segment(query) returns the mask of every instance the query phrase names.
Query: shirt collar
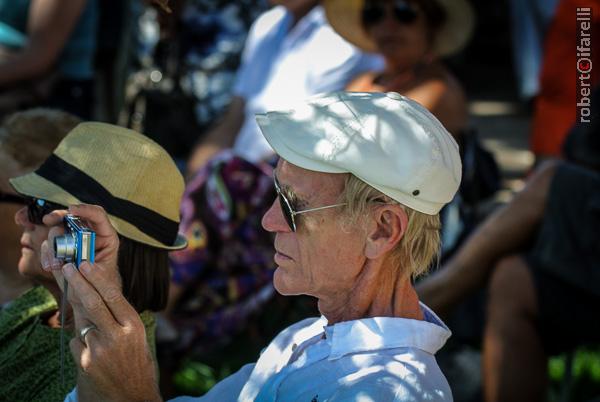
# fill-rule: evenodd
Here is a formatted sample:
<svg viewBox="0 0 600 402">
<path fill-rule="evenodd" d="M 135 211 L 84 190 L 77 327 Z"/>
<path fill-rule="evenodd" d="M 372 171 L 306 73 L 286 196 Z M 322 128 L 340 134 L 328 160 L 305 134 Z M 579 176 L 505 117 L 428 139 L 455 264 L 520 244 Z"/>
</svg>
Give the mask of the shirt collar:
<svg viewBox="0 0 600 402">
<path fill-rule="evenodd" d="M 420 303 L 424 316 L 424 320 L 420 320 L 392 317 L 377 317 L 341 322 L 325 328 L 326 337 L 331 347 L 330 360 L 338 359 L 347 354 L 407 347 L 419 349 L 434 355 L 445 343 L 452 333 L 435 313 L 422 303 Z"/>
<path fill-rule="evenodd" d="M 316 27 L 323 26 L 326 22 L 323 9 L 321 6 L 317 5 L 302 18 L 300 19 L 287 35 L 286 40 L 289 42 L 294 42 L 305 38 L 313 33 Z M 289 26 L 293 20 L 293 14 L 286 9 L 286 22 Z"/>
</svg>

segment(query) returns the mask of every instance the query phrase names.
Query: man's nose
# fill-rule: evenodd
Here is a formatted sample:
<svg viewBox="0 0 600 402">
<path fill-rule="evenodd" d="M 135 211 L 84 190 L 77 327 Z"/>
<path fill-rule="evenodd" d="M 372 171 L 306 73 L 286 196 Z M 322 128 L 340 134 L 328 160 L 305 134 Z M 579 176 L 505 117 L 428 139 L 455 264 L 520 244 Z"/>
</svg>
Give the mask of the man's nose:
<svg viewBox="0 0 600 402">
<path fill-rule="evenodd" d="M 262 220 L 262 227 L 269 232 L 289 232 L 290 229 L 284 217 L 279 203 L 276 197 L 270 208 L 264 213 Z"/>
</svg>

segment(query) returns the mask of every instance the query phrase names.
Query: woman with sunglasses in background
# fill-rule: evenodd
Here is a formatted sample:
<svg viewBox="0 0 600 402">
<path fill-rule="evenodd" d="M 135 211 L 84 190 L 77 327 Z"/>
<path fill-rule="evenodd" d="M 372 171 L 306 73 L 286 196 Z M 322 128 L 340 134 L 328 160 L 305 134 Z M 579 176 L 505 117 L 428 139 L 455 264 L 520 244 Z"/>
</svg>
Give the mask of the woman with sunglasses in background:
<svg viewBox="0 0 600 402">
<path fill-rule="evenodd" d="M 32 286 L 31 280 L 19 274 L 17 267 L 21 254 L 21 247 L 20 240 L 22 231 L 14 222 L 15 213 L 25 205 L 26 199 L 14 192 L 9 183 L 9 178 L 31 172 L 43 162 L 67 133 L 79 123 L 79 119 L 66 113 L 54 110 L 40 108 L 16 113 L 7 117 L 0 127 L 0 221 L 2 225 L 0 232 L 0 311 Z"/>
<path fill-rule="evenodd" d="M 15 192 L 9 183 L 9 178 L 28 173 L 39 167 L 68 132 L 80 122 L 78 118 L 58 110 L 44 109 L 33 109 L 8 116 L 0 127 L 0 220 L 2 227 L 0 236 L 0 400 L 12 401 L 23 400 L 59 400 L 60 382 L 50 383 L 43 377 L 50 373 L 46 370 L 58 369 L 57 355 L 52 351 L 58 351 L 57 339 L 49 335 L 57 324 L 56 317 L 57 305 L 53 292 L 53 281 L 43 279 L 40 275 L 41 267 L 33 262 L 36 254 L 34 246 L 45 239 L 39 230 L 35 233 L 23 234 L 23 230 L 15 222 L 15 214 L 27 205 L 28 200 Z"/>
<path fill-rule="evenodd" d="M 39 298 L 49 292 L 54 297 L 46 298 L 46 303 L 32 310 L 28 304 L 16 302 L 3 312 L 4 316 L 0 321 L 10 328 L 9 318 L 17 322 L 11 329 L 0 333 L 0 388 L 6 400 L 33 400 L 62 401 L 75 384 L 76 367 L 69 352 L 68 337 L 61 338 L 61 321 L 70 335 L 68 314 L 61 318 L 62 304 L 60 288 L 51 273 L 43 270 L 41 266 L 61 263 L 41 252 L 43 241 L 48 238 L 49 228 L 43 224 L 43 216 L 55 210 L 62 210 L 73 204 L 88 203 L 104 206 L 119 236 L 119 250 L 118 263 L 124 294 L 140 315 L 144 323 L 149 345 L 153 356 L 155 323 L 153 312 L 163 309 L 166 304 L 169 280 L 168 251 L 185 247 L 185 239 L 178 235 L 179 205 L 183 188 L 183 179 L 172 160 L 162 148 L 144 136 L 127 129 L 100 123 L 81 123 L 72 130 L 37 170 L 12 179 L 10 183 L 17 192 L 27 200 L 27 205 L 16 212 L 15 220 L 23 229 L 21 240 L 22 254 L 18 264 L 20 273 L 41 284 L 30 291 Z M 95 327 L 87 327 L 77 334 L 82 343 Z M 18 321 L 28 308 L 32 311 L 28 319 Z"/>
<path fill-rule="evenodd" d="M 448 56 L 460 50 L 465 44 L 470 36 L 473 25 L 472 10 L 465 0 L 329 0 L 324 2 L 328 19 L 333 28 L 343 37 L 363 50 L 380 53 L 385 59 L 386 65 L 382 72 L 366 72 L 355 78 L 348 86 L 346 90 L 364 92 L 380 92 L 395 91 L 416 100 L 432 112 L 458 140 L 466 127 L 467 119 L 467 108 L 465 95 L 459 82 L 439 61 L 440 57 Z"/>
</svg>

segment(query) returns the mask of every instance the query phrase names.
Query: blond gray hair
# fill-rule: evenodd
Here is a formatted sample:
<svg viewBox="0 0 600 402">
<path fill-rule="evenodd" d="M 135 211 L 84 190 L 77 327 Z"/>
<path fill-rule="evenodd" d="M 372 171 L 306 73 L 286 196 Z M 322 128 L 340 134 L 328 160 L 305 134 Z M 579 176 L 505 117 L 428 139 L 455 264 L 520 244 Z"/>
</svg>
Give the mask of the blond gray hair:
<svg viewBox="0 0 600 402">
<path fill-rule="evenodd" d="M 425 273 L 433 263 L 437 263 L 439 259 L 441 241 L 440 236 L 441 225 L 439 215 L 429 215 L 415 210 L 399 203 L 351 174 L 347 175 L 344 189 L 340 195 L 338 202 L 346 204 L 344 212 L 346 218 L 342 222 L 343 226 L 354 225 L 364 217 L 369 217 L 372 205 L 384 203 L 400 205 L 407 215 L 408 219 L 408 224 L 403 237 L 392 251 L 390 257 L 393 265 L 403 270 L 402 275 L 410 275 L 413 279 Z"/>
</svg>

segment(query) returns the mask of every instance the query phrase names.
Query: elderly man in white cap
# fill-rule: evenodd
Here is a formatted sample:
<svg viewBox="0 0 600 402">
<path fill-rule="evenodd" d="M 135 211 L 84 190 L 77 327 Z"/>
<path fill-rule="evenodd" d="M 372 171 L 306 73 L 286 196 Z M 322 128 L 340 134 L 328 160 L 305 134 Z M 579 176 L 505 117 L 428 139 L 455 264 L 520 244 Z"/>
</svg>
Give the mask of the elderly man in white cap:
<svg viewBox="0 0 600 402">
<path fill-rule="evenodd" d="M 284 295 L 308 294 L 317 298 L 322 317 L 301 321 L 282 331 L 264 350 L 258 359 L 216 385 L 209 393 L 198 399 L 182 397 L 175 400 L 224 401 L 446 401 L 452 399 L 451 391 L 433 356 L 451 334 L 447 328 L 433 312 L 419 302 L 410 279 L 425 271 L 434 259 L 439 247 L 439 209 L 452 199 L 460 183 L 461 167 L 457 145 L 441 124 L 424 107 L 395 93 L 336 93 L 314 97 L 292 109 L 261 114 L 256 119 L 269 143 L 281 157 L 273 175 L 278 197 L 263 218 L 263 228 L 275 234 L 275 288 Z M 86 208 L 84 217 L 97 232 L 97 259 L 93 267 L 84 262 L 79 271 L 66 264 L 56 275 L 64 275 L 70 284 L 77 329 L 82 335 L 71 342 L 72 352 L 81 369 L 78 386 L 66 400 L 161 400 L 139 317 L 123 297 L 115 273 L 116 237 L 102 210 Z M 59 212 L 45 218 L 47 225 L 60 222 Z"/>
</svg>

